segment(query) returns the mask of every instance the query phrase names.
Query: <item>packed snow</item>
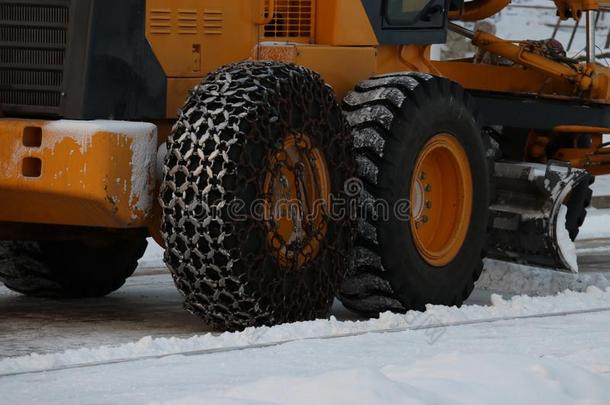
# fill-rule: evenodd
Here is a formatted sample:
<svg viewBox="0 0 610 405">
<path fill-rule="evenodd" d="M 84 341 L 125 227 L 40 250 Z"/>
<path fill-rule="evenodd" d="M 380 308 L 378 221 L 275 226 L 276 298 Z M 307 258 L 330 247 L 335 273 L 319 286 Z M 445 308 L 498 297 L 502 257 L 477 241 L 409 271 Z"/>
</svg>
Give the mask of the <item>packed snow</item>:
<svg viewBox="0 0 610 405">
<path fill-rule="evenodd" d="M 610 210 L 601 210 L 592 208 L 588 210 L 586 222 L 581 228 L 578 237 L 579 240 L 591 239 L 610 238 Z"/>
<path fill-rule="evenodd" d="M 608 379 L 559 360 L 543 358 L 535 360 L 528 356 L 497 353 L 487 354 L 454 352 L 408 362 L 404 365 L 395 364 L 379 367 L 361 367 L 332 371 L 312 376 L 276 376 L 226 389 L 215 395 L 192 396 L 165 402 L 167 404 L 180 405 L 208 403 L 229 404 L 258 404 L 262 403 L 311 404 L 457 404 L 513 404 L 541 403 L 558 404 L 583 401 L 602 403 L 609 401 Z"/>
<path fill-rule="evenodd" d="M 164 267 L 163 261 L 164 249 L 157 244 L 152 238 L 148 238 L 148 246 L 144 256 L 138 263 L 140 267 L 149 268 Z"/>
<path fill-rule="evenodd" d="M 469 306 L 462 308 L 432 307 L 425 313 L 383 314 L 380 319 L 360 322 L 338 322 L 332 319 L 266 328 L 250 329 L 243 332 L 200 336 L 187 339 L 145 339 L 131 344 L 47 355 L 4 359 L 0 363 L 1 403 L 78 403 L 259 404 L 424 404 L 551 403 L 555 404 L 582 403 L 601 404 L 610 403 L 610 348 L 604 342 L 610 341 L 610 315 L 604 312 L 544 318 L 514 320 L 388 333 L 371 333 L 385 328 L 447 324 L 493 317 L 516 316 L 610 307 L 610 292 L 590 287 L 586 293 L 565 292 L 552 297 L 515 297 L 509 300 L 495 296 L 491 307 Z M 255 343 L 276 342 L 297 339 L 289 343 L 261 348 L 198 355 L 170 354 L 209 348 L 236 347 Z M 44 369 L 98 361 L 130 358 L 134 361 L 10 376 L 3 374 Z M 372 332 L 356 336 L 333 339 L 301 339 L 365 331 Z M 135 360 L 142 356 L 162 354 L 168 357 Z"/>
<path fill-rule="evenodd" d="M 610 273 L 596 272 L 582 272 L 578 274 L 561 272 L 545 269 L 486 259 L 485 264 L 485 269 L 477 283 L 477 288 L 506 296 L 517 293 L 532 296 L 544 296 L 554 292 L 567 290 L 579 292 L 586 291 L 588 287 L 593 286 L 604 289 L 610 288 Z M 605 248 L 606 254 L 610 248 Z"/>
<path fill-rule="evenodd" d="M 26 356 L 5 358 L 0 361 L 0 375 L 28 371 L 32 371 L 78 365 L 94 362 L 124 360 L 133 358 L 166 355 L 230 347 L 235 348 L 247 346 L 282 342 L 315 337 L 330 337 L 361 333 L 383 332 L 389 329 L 406 328 L 420 328 L 429 325 L 448 324 L 507 317 L 528 316 L 565 311 L 583 310 L 610 307 L 610 290 L 603 291 L 596 287 L 589 287 L 585 293 L 578 293 L 567 291 L 552 297 L 540 297 L 516 296 L 506 300 L 499 295 L 492 296 L 492 306 L 471 305 L 463 308 L 429 305 L 425 312 L 411 311 L 405 314 L 385 313 L 378 318 L 362 321 L 339 321 L 334 318 L 269 327 L 249 328 L 242 332 L 226 333 L 218 335 L 211 333 L 186 339 L 170 338 L 153 339 L 148 337 L 136 342 L 114 347 L 102 347 L 94 349 L 69 350 L 61 353 L 43 355 L 33 354 Z M 432 339 L 438 330 L 431 329 Z"/>
</svg>

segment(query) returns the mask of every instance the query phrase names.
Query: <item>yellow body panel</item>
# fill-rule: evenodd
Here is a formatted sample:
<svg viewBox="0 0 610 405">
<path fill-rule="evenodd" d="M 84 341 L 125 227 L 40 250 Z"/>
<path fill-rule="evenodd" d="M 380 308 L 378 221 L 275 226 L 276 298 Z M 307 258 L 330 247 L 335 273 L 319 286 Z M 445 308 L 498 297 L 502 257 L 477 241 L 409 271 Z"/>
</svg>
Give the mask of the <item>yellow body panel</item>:
<svg viewBox="0 0 610 405">
<path fill-rule="evenodd" d="M 360 1 L 348 0 L 322 0 L 317 3 L 317 8 L 316 43 L 325 45 L 348 46 L 377 46 L 378 42 L 367 15 Z"/>
<path fill-rule="evenodd" d="M 426 45 L 379 45 L 361 0 L 146 0 L 146 36 L 167 78 L 166 120 L 153 124 L 133 123 L 135 132 L 127 134 L 107 122 L 84 123 L 2 119 L 0 125 L 0 221 L 25 222 L 122 228 L 150 226 L 152 234 L 158 229 L 159 207 L 154 204 L 155 163 L 157 142 L 156 124 L 162 141 L 166 138 L 173 119 L 193 88 L 210 72 L 225 64 L 251 59 L 273 59 L 304 65 L 318 72 L 335 90 L 340 99 L 359 82 L 375 74 L 406 71 L 419 71 L 449 77 L 467 89 L 602 101 L 609 99 L 610 69 L 587 66 L 574 74 L 565 66 L 525 51 L 516 44 L 482 33 L 475 38 L 481 48 L 520 62 L 523 67 L 496 66 L 463 61 L 435 62 L 430 60 L 430 47 Z M 505 4 L 507 0 L 476 0 L 463 10 L 463 14 L 450 16 L 456 19 L 487 15 Z M 41 128 L 40 146 L 24 146 L 24 131 L 26 127 Z M 579 8 L 567 0 L 565 10 Z M 39 176 L 28 177 L 23 174 L 36 174 L 39 169 Z"/>
<path fill-rule="evenodd" d="M 0 119 L 0 221 L 121 228 L 145 227 L 152 209 L 156 145 L 156 127 L 150 124 L 118 123 L 63 121 L 53 121 Z M 37 134 L 31 139 L 27 139 L 30 133 Z"/>
<path fill-rule="evenodd" d="M 184 104 L 188 96 L 189 92 L 201 82 L 202 78 L 196 77 L 198 78 L 168 78 L 167 83 L 167 90 L 166 113 L 168 118 L 172 118 L 176 117 L 179 110 Z"/>
<path fill-rule="evenodd" d="M 343 97 L 351 90 L 357 82 L 374 74 L 377 69 L 376 62 L 377 48 L 371 47 L 345 47 L 299 44 L 261 43 L 254 51 L 253 57 L 262 60 L 273 60 L 303 65 L 319 73 L 325 81 L 332 86 L 339 99 Z M 350 70 L 337 70 L 338 65 L 350 66 Z"/>
<path fill-rule="evenodd" d="M 347 93 L 353 89 L 356 83 L 372 75 L 376 72 L 376 48 L 368 47 L 309 46 L 300 44 L 297 48 L 297 55 L 295 63 L 305 66 L 321 74 L 327 83 L 332 85 L 339 99 L 342 99 Z M 338 70 L 337 66 L 344 66 L 350 68 Z"/>
<path fill-rule="evenodd" d="M 260 6 L 262 0 L 147 0 L 147 13 L 146 36 L 168 78 L 202 77 L 207 73 L 224 64 L 238 61 L 247 58 L 258 38 L 258 28 L 254 23 L 258 13 L 262 13 Z"/>
</svg>

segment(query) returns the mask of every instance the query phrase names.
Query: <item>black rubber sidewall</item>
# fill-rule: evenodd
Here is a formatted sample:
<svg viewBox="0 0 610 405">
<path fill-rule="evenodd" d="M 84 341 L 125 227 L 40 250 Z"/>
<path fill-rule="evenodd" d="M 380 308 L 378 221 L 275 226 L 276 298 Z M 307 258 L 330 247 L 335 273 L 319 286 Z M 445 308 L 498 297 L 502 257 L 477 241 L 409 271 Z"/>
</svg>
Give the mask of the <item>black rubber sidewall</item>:
<svg viewBox="0 0 610 405">
<path fill-rule="evenodd" d="M 144 255 L 147 245 L 146 238 L 134 238 L 112 237 L 90 243 L 86 240 L 24 241 L 5 242 L 5 253 L 9 252 L 12 257 L 5 257 L 12 269 L 10 278 L 3 280 L 8 288 L 20 293 L 31 296 L 58 299 L 88 298 L 104 296 L 120 288 L 136 269 L 138 260 Z"/>
</svg>

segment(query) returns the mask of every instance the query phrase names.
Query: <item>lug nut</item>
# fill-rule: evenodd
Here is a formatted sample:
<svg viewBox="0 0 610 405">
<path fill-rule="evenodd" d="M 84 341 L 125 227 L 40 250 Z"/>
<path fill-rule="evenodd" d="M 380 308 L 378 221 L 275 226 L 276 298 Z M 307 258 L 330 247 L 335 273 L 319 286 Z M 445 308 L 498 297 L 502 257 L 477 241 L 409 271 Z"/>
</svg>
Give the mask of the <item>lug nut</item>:
<svg viewBox="0 0 610 405">
<path fill-rule="evenodd" d="M 426 201 L 425 206 L 427 209 L 431 209 L 432 207 L 432 202 L 430 201 Z"/>
<path fill-rule="evenodd" d="M 428 183 L 425 187 L 425 191 L 427 192 L 431 192 L 432 188 L 433 187 L 429 184 Z"/>
</svg>

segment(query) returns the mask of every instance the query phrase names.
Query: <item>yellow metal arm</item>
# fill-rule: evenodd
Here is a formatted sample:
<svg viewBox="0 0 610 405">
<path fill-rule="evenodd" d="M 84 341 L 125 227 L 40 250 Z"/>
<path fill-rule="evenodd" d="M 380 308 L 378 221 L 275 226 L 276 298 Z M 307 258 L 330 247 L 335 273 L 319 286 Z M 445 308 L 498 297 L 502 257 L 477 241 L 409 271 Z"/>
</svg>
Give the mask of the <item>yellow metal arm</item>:
<svg viewBox="0 0 610 405">
<path fill-rule="evenodd" d="M 539 71 L 547 75 L 555 78 L 568 80 L 576 84 L 580 90 L 585 91 L 590 89 L 592 82 L 591 77 L 586 74 L 563 63 L 557 62 L 540 55 L 527 51 L 524 45 L 518 44 L 504 40 L 493 35 L 482 31 L 477 31 L 472 38 L 472 43 L 476 46 L 483 50 L 502 57 L 520 65 Z"/>
</svg>

